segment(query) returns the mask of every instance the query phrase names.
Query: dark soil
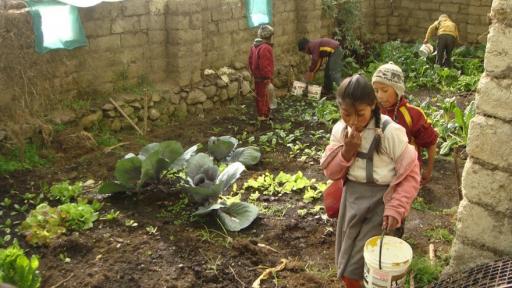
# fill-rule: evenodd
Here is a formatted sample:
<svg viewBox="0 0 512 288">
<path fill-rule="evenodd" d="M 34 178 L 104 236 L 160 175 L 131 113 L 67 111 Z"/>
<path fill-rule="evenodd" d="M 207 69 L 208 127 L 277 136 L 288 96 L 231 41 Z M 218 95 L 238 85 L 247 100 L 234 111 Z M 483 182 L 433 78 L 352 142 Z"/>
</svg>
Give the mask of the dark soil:
<svg viewBox="0 0 512 288">
<path fill-rule="evenodd" d="M 317 215 L 302 217 L 297 214 L 298 208 L 310 208 L 321 204 L 321 200 L 304 204 L 298 194 L 267 200 L 268 204 L 279 208 L 281 212 L 261 214 L 255 222 L 241 232 L 225 234 L 215 222 L 181 221 L 162 214 L 163 210 L 178 199 L 176 191 L 155 188 L 136 195 L 120 194 L 105 199 L 101 215 L 113 209 L 121 212 L 116 220 L 98 220 L 90 230 L 65 234 L 47 247 L 30 247 L 23 240 L 23 236 L 15 235 L 29 254 L 40 255 L 40 270 L 43 280 L 43 287 L 229 287 L 249 287 L 266 268 L 278 266 L 282 258 L 288 261 L 285 269 L 262 281 L 262 287 L 340 287 L 335 277 L 334 259 L 335 221 Z M 39 193 L 43 185 L 65 180 L 78 181 L 111 179 L 116 161 L 128 152 L 137 152 L 145 143 L 173 140 L 180 141 L 185 148 L 197 143 L 205 143 L 210 136 L 237 135 L 249 130 L 256 136 L 272 130 L 269 126 L 257 126 L 254 122 L 253 103 L 249 99 L 242 108 L 229 107 L 218 113 L 210 113 L 204 118 L 190 117 L 186 120 L 174 122 L 164 127 L 154 127 L 145 140 L 130 131 L 119 134 L 120 142 L 130 142 L 106 154 L 102 148 L 78 144 L 67 146 L 58 144 L 50 149 L 53 159 L 52 166 L 0 177 L 0 199 L 7 197 L 14 198 L 17 203 L 23 204 L 22 194 Z M 428 254 L 428 244 L 434 242 L 439 256 L 448 253 L 450 243 L 429 239 L 424 233 L 429 229 L 442 227 L 453 230 L 455 209 L 443 211 L 458 206 L 458 197 L 452 159 L 438 157 L 432 181 L 419 194 L 431 208 L 425 211 L 412 210 L 406 222 L 405 237 L 412 245 L 417 255 Z M 325 179 L 317 163 L 302 162 L 290 157 L 285 147 L 277 147 L 276 151 L 263 153 L 262 162 L 244 173 L 239 182 L 265 171 L 294 173 L 301 170 L 308 178 Z M 10 217 L 11 205 L 0 217 L 1 224 L 8 218 L 21 222 L 25 216 L 23 212 Z M 331 128 L 319 123 L 309 124 L 299 122 L 292 125 L 309 129 L 322 129 L 328 132 Z M 275 123 L 285 122 L 279 108 L 275 114 Z M 126 220 L 133 220 L 138 226 L 126 226 Z M 157 227 L 156 233 L 150 233 L 146 227 Z M 295 98 L 284 101 L 301 101 Z"/>
</svg>

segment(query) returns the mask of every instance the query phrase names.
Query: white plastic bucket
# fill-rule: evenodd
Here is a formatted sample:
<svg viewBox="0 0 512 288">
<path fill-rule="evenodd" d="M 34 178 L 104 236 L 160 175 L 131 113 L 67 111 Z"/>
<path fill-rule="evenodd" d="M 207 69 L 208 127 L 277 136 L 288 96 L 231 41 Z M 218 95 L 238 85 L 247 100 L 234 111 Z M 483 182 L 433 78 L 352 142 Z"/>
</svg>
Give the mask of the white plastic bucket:
<svg viewBox="0 0 512 288">
<path fill-rule="evenodd" d="M 404 288 L 406 276 L 413 256 L 412 249 L 408 243 L 398 238 L 390 236 L 384 236 L 382 247 L 382 253 L 380 262 L 381 268 L 379 270 L 379 250 L 381 242 L 381 236 L 375 236 L 366 241 L 363 254 L 365 262 L 364 273 L 364 284 L 366 288 Z"/>
<path fill-rule="evenodd" d="M 267 89 L 269 100 L 270 108 L 272 109 L 276 109 L 277 107 L 277 99 L 275 93 L 275 88 L 271 82 L 267 87 Z"/>
<path fill-rule="evenodd" d="M 425 58 L 432 54 L 434 49 L 432 45 L 430 44 L 424 44 L 420 47 L 419 52 L 420 56 L 421 56 Z"/>
<path fill-rule="evenodd" d="M 308 85 L 308 97 L 316 99 L 320 99 L 322 88 L 321 86 L 315 85 Z"/>
<path fill-rule="evenodd" d="M 292 90 L 292 94 L 298 96 L 302 96 L 304 91 L 305 88 L 306 90 L 306 83 L 298 81 L 294 81 L 293 83 Z"/>
</svg>

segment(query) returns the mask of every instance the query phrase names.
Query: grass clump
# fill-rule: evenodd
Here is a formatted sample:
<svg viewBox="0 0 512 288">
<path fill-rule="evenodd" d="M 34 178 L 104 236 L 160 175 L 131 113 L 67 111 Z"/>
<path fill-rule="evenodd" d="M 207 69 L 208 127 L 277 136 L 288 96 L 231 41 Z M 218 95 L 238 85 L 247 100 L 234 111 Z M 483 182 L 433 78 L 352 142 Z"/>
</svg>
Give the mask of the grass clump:
<svg viewBox="0 0 512 288">
<path fill-rule="evenodd" d="M 21 152 L 19 146 L 13 149 L 9 149 L 0 155 L 0 175 L 10 174 L 16 171 L 25 170 L 29 170 L 35 168 L 42 167 L 48 164 L 48 161 L 40 157 L 39 154 L 38 147 L 34 144 L 29 143 L 25 145 L 23 153 L 19 153 Z"/>
</svg>

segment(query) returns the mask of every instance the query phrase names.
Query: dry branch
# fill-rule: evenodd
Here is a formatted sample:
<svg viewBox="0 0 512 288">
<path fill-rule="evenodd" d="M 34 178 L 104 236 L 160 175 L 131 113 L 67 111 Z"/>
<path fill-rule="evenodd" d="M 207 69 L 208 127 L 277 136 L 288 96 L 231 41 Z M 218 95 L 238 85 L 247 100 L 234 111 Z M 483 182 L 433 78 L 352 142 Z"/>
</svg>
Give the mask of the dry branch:
<svg viewBox="0 0 512 288">
<path fill-rule="evenodd" d="M 111 102 L 116 108 L 129 122 L 132 126 L 133 127 L 142 135 L 144 135 L 144 134 L 139 128 L 130 118 L 115 101 L 111 98 L 108 99 L 111 101 Z"/>
</svg>

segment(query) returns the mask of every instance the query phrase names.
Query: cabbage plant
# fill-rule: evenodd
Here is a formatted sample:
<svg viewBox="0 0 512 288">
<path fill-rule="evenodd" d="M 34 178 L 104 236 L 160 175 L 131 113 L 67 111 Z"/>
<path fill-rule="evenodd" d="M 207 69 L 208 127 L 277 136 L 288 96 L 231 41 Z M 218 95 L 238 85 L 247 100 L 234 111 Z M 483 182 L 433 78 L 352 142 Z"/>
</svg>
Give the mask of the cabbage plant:
<svg viewBox="0 0 512 288">
<path fill-rule="evenodd" d="M 254 165 L 260 161 L 261 155 L 258 147 L 252 146 L 245 147 L 241 148 L 236 148 L 239 142 L 236 138 L 229 136 L 223 136 L 219 137 L 210 137 L 208 141 L 208 153 L 213 156 L 215 160 L 225 162 L 231 163 L 238 162 L 242 163 L 246 167 Z"/>
<path fill-rule="evenodd" d="M 146 146 L 136 155 L 132 153 L 128 154 L 116 163 L 114 174 L 116 181 L 106 182 L 100 187 L 99 194 L 109 194 L 123 191 L 138 190 L 145 184 L 159 182 L 164 172 L 169 169 L 174 170 L 182 169 L 186 165 L 186 161 L 195 153 L 199 146 L 198 144 L 185 151 L 179 142 L 175 141 L 167 141 L 159 143 L 151 143 Z"/>
<path fill-rule="evenodd" d="M 251 224 L 258 214 L 258 208 L 251 204 L 239 201 L 229 203 L 221 199 L 222 194 L 239 178 L 241 173 L 245 170 L 245 166 L 240 162 L 236 162 L 230 163 L 221 173 L 219 168 L 214 163 L 213 159 L 208 155 L 204 153 L 200 153 L 190 158 L 187 164 L 186 172 L 189 185 L 186 190 L 192 199 L 202 205 L 193 215 L 215 215 L 226 229 L 230 231 L 238 231 L 246 227 Z"/>
</svg>

